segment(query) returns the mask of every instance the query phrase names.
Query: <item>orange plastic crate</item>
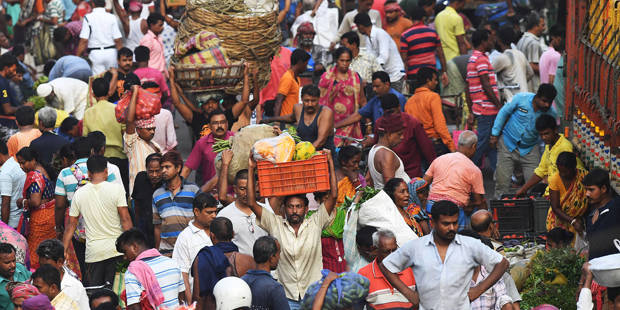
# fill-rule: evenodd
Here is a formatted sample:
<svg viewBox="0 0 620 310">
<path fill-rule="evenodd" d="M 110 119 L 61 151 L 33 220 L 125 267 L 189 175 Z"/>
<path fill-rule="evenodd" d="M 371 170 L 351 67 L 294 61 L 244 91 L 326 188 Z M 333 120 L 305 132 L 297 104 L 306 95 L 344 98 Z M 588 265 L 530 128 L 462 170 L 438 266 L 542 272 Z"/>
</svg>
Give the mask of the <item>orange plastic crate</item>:
<svg viewBox="0 0 620 310">
<path fill-rule="evenodd" d="M 268 161 L 261 161 L 257 162 L 257 166 L 260 192 L 262 197 L 284 196 L 330 190 L 328 158 L 325 154 L 314 155 L 311 159 L 275 164 Z"/>
</svg>

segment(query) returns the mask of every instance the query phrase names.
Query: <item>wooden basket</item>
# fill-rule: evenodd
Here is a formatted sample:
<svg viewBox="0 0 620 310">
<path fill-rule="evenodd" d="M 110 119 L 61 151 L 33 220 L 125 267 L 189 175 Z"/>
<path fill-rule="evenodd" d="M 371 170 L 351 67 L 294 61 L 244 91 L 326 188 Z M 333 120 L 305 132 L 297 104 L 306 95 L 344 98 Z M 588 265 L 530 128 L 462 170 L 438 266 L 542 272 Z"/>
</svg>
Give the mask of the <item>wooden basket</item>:
<svg viewBox="0 0 620 310">
<path fill-rule="evenodd" d="M 177 83 L 181 86 L 184 91 L 189 93 L 200 92 L 211 90 L 225 90 L 229 88 L 234 88 L 238 83 L 243 81 L 244 75 L 244 63 L 242 62 L 227 66 L 195 65 L 175 65 L 175 78 Z"/>
</svg>

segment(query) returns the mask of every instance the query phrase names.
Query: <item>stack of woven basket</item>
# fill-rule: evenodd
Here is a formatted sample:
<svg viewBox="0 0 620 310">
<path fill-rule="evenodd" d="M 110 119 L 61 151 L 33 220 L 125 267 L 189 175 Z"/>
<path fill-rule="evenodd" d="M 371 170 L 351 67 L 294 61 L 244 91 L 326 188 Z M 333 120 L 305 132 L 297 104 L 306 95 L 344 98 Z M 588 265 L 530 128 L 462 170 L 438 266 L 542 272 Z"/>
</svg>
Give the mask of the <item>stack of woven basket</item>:
<svg viewBox="0 0 620 310">
<path fill-rule="evenodd" d="M 278 49 L 281 41 L 281 36 L 277 21 L 278 1 L 271 0 L 187 0 L 186 12 L 179 27 L 176 41 L 184 42 L 201 31 L 206 31 L 215 33 L 221 41 L 221 45 L 225 50 L 229 60 L 234 63 L 248 62 L 259 68 L 259 87 L 263 87 L 268 83 L 270 75 L 270 61 Z M 231 92 L 241 91 L 243 79 L 233 87 L 229 87 L 223 90 Z"/>
</svg>

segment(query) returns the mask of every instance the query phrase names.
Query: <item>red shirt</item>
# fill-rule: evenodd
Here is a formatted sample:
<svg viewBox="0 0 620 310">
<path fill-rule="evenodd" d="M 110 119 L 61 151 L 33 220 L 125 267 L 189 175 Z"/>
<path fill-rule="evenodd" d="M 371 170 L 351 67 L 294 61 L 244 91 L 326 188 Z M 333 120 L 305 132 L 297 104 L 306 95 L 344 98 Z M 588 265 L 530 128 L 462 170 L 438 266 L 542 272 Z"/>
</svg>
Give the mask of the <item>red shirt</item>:
<svg viewBox="0 0 620 310">
<path fill-rule="evenodd" d="M 376 258 L 374 261 L 359 270 L 357 273 L 365 277 L 370 281 L 369 292 L 366 300 L 370 306 L 375 309 L 411 308 L 412 304 L 407 301 L 407 299 L 386 280 L 377 265 Z M 415 289 L 415 279 L 411 268 L 407 268 L 401 272 L 397 273 L 401 281 L 411 289 Z"/>
<path fill-rule="evenodd" d="M 400 41 L 400 53 L 407 53 L 406 63 L 407 75 L 410 77 L 416 74 L 420 67 L 425 67 L 436 68 L 436 49 L 440 46 L 441 42 L 435 30 L 425 25 L 421 22 L 418 22 L 402 34 Z"/>
<path fill-rule="evenodd" d="M 401 113 L 405 127 L 403 134 L 403 139 L 399 145 L 393 149 L 393 150 L 403 162 L 406 173 L 412 178 L 417 177 L 422 177 L 421 161 L 423 157 L 429 165 L 436 157 L 436 154 L 434 150 L 432 141 L 428 137 L 425 132 L 422 123 L 413 117 L 406 113 Z"/>
<path fill-rule="evenodd" d="M 185 164 L 189 168 L 193 170 L 197 170 L 202 166 L 202 182 L 205 183 L 215 176 L 216 172 L 215 167 L 215 158 L 217 153 L 213 152 L 212 146 L 215 142 L 215 139 L 212 133 L 199 139 L 192 150 Z M 227 140 L 235 134 L 230 131 L 226 133 L 224 140 Z"/>
<path fill-rule="evenodd" d="M 470 57 L 467 66 L 467 77 L 466 79 L 469 86 L 469 91 L 472 102 L 473 103 L 472 110 L 475 115 L 496 115 L 499 111 L 498 107 L 489 99 L 482 86 L 480 76 L 487 74 L 494 93 L 497 99 L 499 99 L 499 94 L 497 86 L 497 80 L 495 72 L 487 56 L 483 53 L 475 49 Z"/>
</svg>

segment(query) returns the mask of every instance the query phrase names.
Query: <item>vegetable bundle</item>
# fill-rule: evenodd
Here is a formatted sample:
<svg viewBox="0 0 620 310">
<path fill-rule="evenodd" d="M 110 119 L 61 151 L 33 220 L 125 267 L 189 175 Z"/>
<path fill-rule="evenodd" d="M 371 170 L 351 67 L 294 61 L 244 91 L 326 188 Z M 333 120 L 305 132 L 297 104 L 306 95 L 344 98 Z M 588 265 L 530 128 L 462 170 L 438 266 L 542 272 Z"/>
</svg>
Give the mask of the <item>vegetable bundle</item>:
<svg viewBox="0 0 620 310">
<path fill-rule="evenodd" d="M 365 202 L 369 200 L 379 193 L 382 190 L 375 189 L 375 188 L 371 186 L 367 186 L 360 189 L 360 190 L 362 194 L 360 201 L 355 206 L 356 210 Z M 345 199 L 341 206 L 343 208 L 347 209 L 347 210 L 352 207 L 353 203 L 354 197 L 345 197 Z"/>
</svg>

